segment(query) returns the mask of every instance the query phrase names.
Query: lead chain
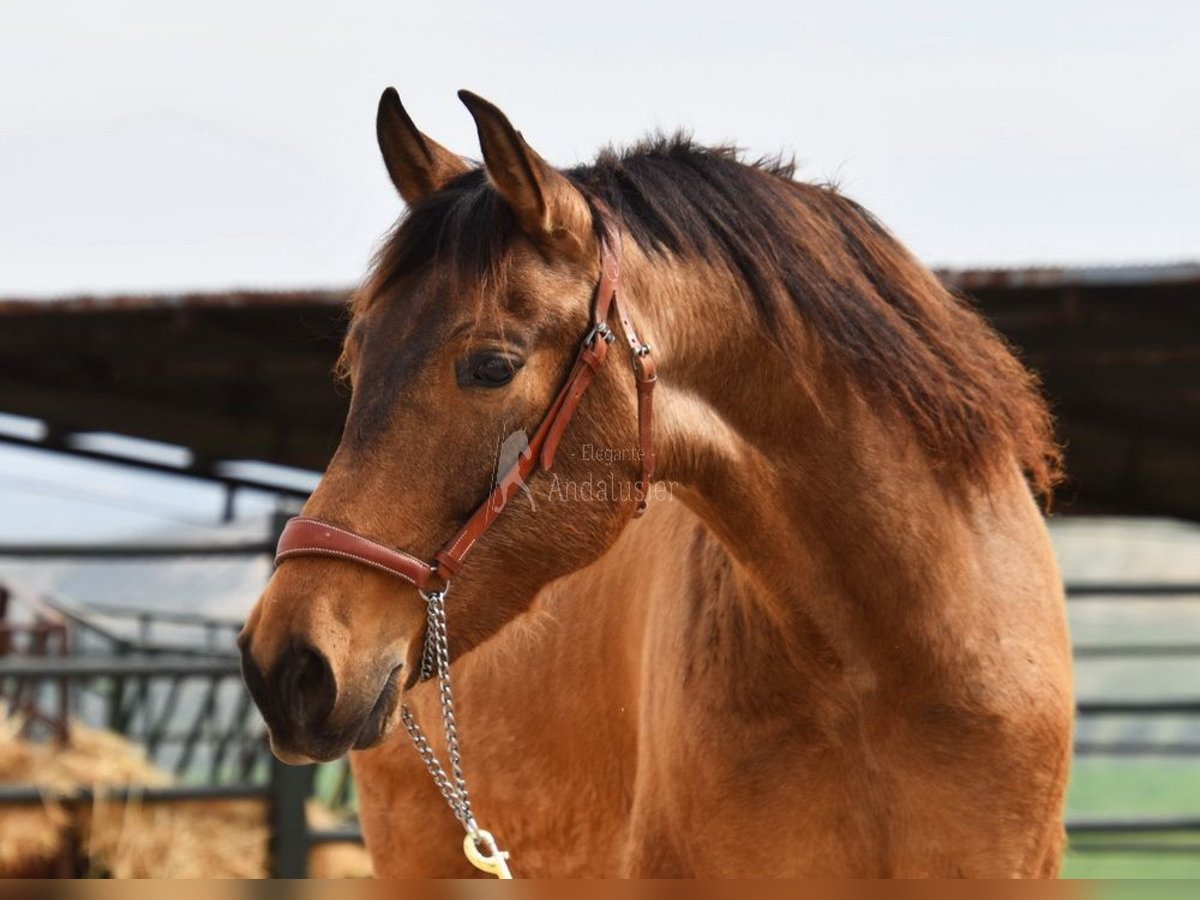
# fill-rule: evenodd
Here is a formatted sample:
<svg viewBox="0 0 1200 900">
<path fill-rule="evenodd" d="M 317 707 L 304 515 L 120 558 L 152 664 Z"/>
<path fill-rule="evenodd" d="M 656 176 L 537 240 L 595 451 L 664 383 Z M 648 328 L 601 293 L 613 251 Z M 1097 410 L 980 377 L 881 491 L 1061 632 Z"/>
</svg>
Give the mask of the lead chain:
<svg viewBox="0 0 1200 900">
<path fill-rule="evenodd" d="M 456 817 L 472 840 L 481 840 L 481 832 L 473 816 L 468 790 L 462 768 L 450 675 L 450 665 L 444 600 L 446 589 L 421 594 L 427 604 L 428 623 L 421 665 L 421 679 L 427 679 L 436 675 L 450 766 L 450 775 L 446 772 L 421 728 L 406 705 L 400 706 L 401 719 L 430 775 Z"/>
</svg>

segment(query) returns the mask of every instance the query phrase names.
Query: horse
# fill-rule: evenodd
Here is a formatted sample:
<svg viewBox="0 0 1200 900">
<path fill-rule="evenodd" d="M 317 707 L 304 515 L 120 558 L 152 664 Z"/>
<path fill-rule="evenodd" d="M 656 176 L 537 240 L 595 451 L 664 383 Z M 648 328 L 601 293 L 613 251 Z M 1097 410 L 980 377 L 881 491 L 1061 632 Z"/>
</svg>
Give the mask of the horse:
<svg viewBox="0 0 1200 900">
<path fill-rule="evenodd" d="M 353 295 L 338 375 L 351 389 L 341 442 L 301 515 L 351 548 L 284 554 L 239 637 L 244 673 L 279 759 L 296 765 L 351 755 L 365 841 L 380 877 L 478 875 L 460 851 L 464 832 L 410 742 L 406 714 L 429 734 L 426 752 L 444 760 L 440 681 L 422 671 L 433 597 L 442 605 L 457 728 L 451 762 L 470 784 L 471 812 L 509 853 L 515 876 L 1055 876 L 1064 848 L 1063 804 L 1071 754 L 1074 702 L 1063 592 L 1044 517 L 1062 462 L 1038 380 L 965 299 L 950 292 L 872 215 L 833 186 L 802 181 L 782 156 L 749 161 L 735 148 L 702 146 L 684 134 L 657 134 L 568 170 L 547 163 L 495 105 L 465 90 L 459 95 L 476 123 L 483 162 L 471 163 L 420 132 L 390 87 L 378 104 L 376 135 L 390 180 L 407 206 Z M 496 495 L 497 447 L 551 419 L 581 359 L 614 337 L 595 305 L 615 291 L 631 339 L 613 343 L 550 455 L 524 449 L 519 482 L 483 530 L 471 525 Z M 471 529 L 471 556 L 424 561 Z M 638 360 L 652 351 L 658 385 L 650 406 Z"/>
</svg>

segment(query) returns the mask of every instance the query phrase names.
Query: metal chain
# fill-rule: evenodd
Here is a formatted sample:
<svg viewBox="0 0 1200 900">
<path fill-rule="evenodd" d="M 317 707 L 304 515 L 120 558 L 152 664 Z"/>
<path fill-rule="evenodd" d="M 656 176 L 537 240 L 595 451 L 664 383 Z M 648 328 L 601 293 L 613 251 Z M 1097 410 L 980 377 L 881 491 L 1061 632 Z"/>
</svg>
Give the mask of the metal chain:
<svg viewBox="0 0 1200 900">
<path fill-rule="evenodd" d="M 450 665 L 444 600 L 446 589 L 421 594 L 427 604 L 428 623 L 421 665 L 421 678 L 426 679 L 436 675 L 450 767 L 449 776 L 438 759 L 424 733 L 406 705 L 402 705 L 400 711 L 402 721 L 430 775 L 456 817 L 473 840 L 480 840 L 480 830 L 474 818 L 461 761 L 450 676 Z"/>
</svg>

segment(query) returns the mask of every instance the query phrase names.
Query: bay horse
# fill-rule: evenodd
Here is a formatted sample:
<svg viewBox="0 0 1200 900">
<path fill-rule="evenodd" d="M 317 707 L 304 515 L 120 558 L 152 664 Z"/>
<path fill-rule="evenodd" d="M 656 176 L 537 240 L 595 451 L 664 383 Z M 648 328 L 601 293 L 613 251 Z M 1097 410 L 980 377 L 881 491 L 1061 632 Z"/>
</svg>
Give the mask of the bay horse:
<svg viewBox="0 0 1200 900">
<path fill-rule="evenodd" d="M 463 834 L 401 726 L 405 710 L 430 733 L 430 750 L 442 755 L 438 684 L 421 676 L 429 609 L 418 586 L 450 574 L 444 548 L 494 488 L 497 449 L 538 430 L 577 361 L 613 335 L 591 319 L 617 263 L 631 344 L 616 341 L 558 440 L 553 465 L 525 466 L 512 500 L 455 560 L 451 589 L 442 595 L 463 765 L 476 817 L 510 853 L 516 876 L 1054 876 L 1064 848 L 1063 805 L 1072 744 L 1073 692 L 1062 588 L 1040 506 L 1059 476 L 1060 457 L 1036 379 L 976 312 L 937 281 L 872 215 L 831 187 L 800 182 L 780 159 L 745 163 L 737 152 L 664 135 L 566 171 L 547 164 L 494 104 L 461 91 L 478 129 L 483 165 L 470 164 L 419 131 L 391 88 L 380 101 L 376 132 L 389 176 L 408 207 L 354 297 L 339 370 L 353 391 L 342 440 L 302 516 L 388 565 L 349 551 L 284 555 L 239 638 L 245 675 L 281 760 L 299 764 L 351 754 L 366 842 L 379 877 L 472 875 L 460 847 Z M 658 378 L 651 410 L 631 369 L 652 347 Z"/>
</svg>

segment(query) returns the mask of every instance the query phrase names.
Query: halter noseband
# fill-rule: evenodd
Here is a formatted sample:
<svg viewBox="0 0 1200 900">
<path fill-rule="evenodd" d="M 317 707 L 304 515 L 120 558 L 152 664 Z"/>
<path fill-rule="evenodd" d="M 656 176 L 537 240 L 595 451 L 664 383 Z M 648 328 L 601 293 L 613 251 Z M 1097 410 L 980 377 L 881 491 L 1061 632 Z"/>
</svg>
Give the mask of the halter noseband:
<svg viewBox="0 0 1200 900">
<path fill-rule="evenodd" d="M 529 442 L 528 453 L 522 453 L 472 515 L 431 562 L 371 540 L 327 522 L 302 516 L 289 519 L 280 536 L 275 559 L 276 565 L 296 556 L 320 556 L 345 559 L 396 575 L 425 592 L 449 581 L 459 570 L 466 556 L 502 512 L 511 498 L 537 467 L 549 471 L 563 436 L 583 396 L 604 363 L 614 333 L 608 326 L 610 311 L 614 310 L 632 357 L 638 397 L 638 428 L 642 467 L 636 488 L 638 517 L 646 510 L 650 480 L 656 468 L 652 443 L 652 395 L 657 376 L 650 346 L 642 342 L 629 315 L 628 303 L 620 286 L 620 235 L 606 214 L 601 213 L 600 273 L 592 305 L 590 326 L 565 382 Z"/>
</svg>

